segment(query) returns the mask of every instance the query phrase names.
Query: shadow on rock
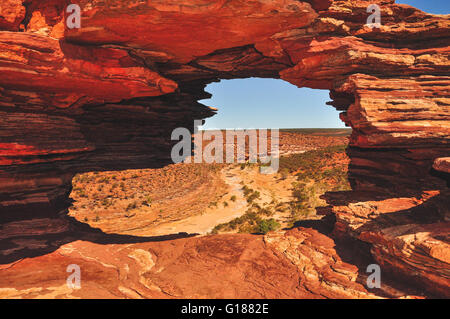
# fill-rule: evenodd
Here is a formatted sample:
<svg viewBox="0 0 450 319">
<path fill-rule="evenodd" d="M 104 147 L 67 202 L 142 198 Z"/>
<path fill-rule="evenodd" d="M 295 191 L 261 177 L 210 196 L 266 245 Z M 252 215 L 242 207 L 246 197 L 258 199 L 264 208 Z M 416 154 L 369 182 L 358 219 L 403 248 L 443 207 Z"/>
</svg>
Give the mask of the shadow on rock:
<svg viewBox="0 0 450 319">
<path fill-rule="evenodd" d="M 79 240 L 91 242 L 104 245 L 111 244 L 131 244 L 138 243 L 167 241 L 197 236 L 198 234 L 179 233 L 160 236 L 151 236 L 147 237 L 115 234 L 109 234 L 78 221 L 72 217 L 64 216 L 64 221 L 68 222 L 68 230 L 57 234 L 33 235 L 31 231 L 29 234 L 24 233 L 20 235 L 0 240 L 0 264 L 8 264 L 26 258 L 31 258 L 47 254 L 53 252 L 63 245 Z"/>
</svg>

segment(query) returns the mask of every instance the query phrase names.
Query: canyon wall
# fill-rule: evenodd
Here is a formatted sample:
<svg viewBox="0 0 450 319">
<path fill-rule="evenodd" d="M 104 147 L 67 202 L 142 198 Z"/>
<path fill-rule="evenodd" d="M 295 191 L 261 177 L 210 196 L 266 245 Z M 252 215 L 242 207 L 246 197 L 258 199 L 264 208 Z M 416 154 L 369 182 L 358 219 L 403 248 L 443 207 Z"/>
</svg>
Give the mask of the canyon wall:
<svg viewBox="0 0 450 319">
<path fill-rule="evenodd" d="M 83 171 L 159 167 L 170 163 L 171 131 L 177 127 L 193 128 L 193 120 L 213 116 L 217 111 L 196 101 L 210 96 L 203 90 L 207 84 L 222 79 L 254 77 L 280 78 L 298 86 L 330 90 L 330 105 L 341 111 L 341 119 L 353 129 L 349 149 L 352 191 L 326 195 L 331 212 L 336 218 L 334 237 L 350 236 L 368 244 L 375 259 L 389 272 L 417 280 L 417 284 L 439 295 L 448 295 L 450 273 L 448 165 L 444 158 L 450 155 L 450 46 L 450 16 L 432 15 L 406 5 L 395 4 L 393 0 L 349 1 L 315 0 L 306 1 L 284 0 L 265 1 L 219 0 L 102 1 L 98 0 L 78 0 L 82 11 L 81 28 L 68 29 L 66 8 L 70 0 L 2 0 L 0 8 L 0 261 L 10 262 L 22 256 L 32 255 L 36 249 L 47 248 L 50 236 L 76 232 L 66 216 L 73 175 Z M 378 29 L 367 26 L 367 7 L 374 2 L 381 7 L 381 25 Z"/>
</svg>

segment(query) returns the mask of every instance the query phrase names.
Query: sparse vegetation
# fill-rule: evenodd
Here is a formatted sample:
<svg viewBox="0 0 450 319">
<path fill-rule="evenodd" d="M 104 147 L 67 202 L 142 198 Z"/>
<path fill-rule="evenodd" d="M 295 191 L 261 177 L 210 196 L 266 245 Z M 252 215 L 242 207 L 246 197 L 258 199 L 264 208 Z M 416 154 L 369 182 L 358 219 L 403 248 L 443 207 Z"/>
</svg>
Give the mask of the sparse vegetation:
<svg viewBox="0 0 450 319">
<path fill-rule="evenodd" d="M 280 171 L 285 169 L 289 171 L 290 173 L 299 171 L 296 176 L 311 177 L 320 177 L 327 169 L 328 165 L 346 166 L 346 163 L 340 164 L 333 161 L 333 157 L 337 154 L 345 155 L 346 145 L 338 145 L 336 146 L 332 146 L 316 150 L 308 151 L 304 153 L 287 155 L 280 158 L 280 165 L 279 167 Z"/>
<path fill-rule="evenodd" d="M 157 169 L 86 173 L 74 176 L 72 197 L 75 201 L 70 214 L 83 222 L 96 222 L 95 228 L 110 224 L 112 216 L 120 216 L 122 222 L 134 226 L 142 215 L 142 225 L 163 223 L 169 220 L 180 220 L 192 215 L 208 213 L 207 207 L 213 210 L 217 207 L 241 207 L 241 196 L 232 195 L 220 179 L 220 170 L 226 165 L 204 164 L 183 164 Z M 261 163 L 254 164 L 247 162 L 241 164 L 225 166 L 232 170 L 232 174 L 245 176 L 245 181 L 240 182 L 243 196 L 247 203 L 244 215 L 229 222 L 216 226 L 213 232 L 266 233 L 287 226 L 297 220 L 314 217 L 317 208 L 325 203 L 319 196 L 328 191 L 337 191 L 349 189 L 347 178 L 348 159 L 345 153 L 345 145 L 338 145 L 299 154 L 293 154 L 281 157 L 279 174 L 272 177 L 270 181 L 272 189 L 268 192 L 264 187 L 265 179 L 252 178 L 257 170 L 244 170 L 249 167 L 257 168 Z M 283 195 L 278 194 L 275 182 L 283 186 Z M 292 201 L 289 197 L 290 191 L 289 186 L 295 176 L 296 180 L 292 185 Z M 314 147 L 315 140 L 311 141 L 307 140 L 308 147 Z M 331 138 L 326 145 L 332 145 Z M 239 200 L 239 205 L 232 205 Z M 305 144 L 299 144 L 300 149 Z"/>
<path fill-rule="evenodd" d="M 270 231 L 274 231 L 280 228 L 281 225 L 274 219 L 272 218 L 270 219 L 261 220 L 258 224 L 259 232 L 265 234 L 269 232 Z"/>
<path fill-rule="evenodd" d="M 110 223 L 111 219 L 115 216 L 121 216 L 123 223 L 128 223 L 125 219 L 135 216 L 130 223 L 140 222 L 147 226 L 154 216 L 158 216 L 164 210 L 164 217 L 157 220 L 156 224 L 164 222 L 164 218 L 178 218 L 197 214 L 205 210 L 211 201 L 222 204 L 223 200 L 223 195 L 226 191 L 225 185 L 219 178 L 220 169 L 224 166 L 213 164 L 187 164 L 185 165 L 172 165 L 159 169 L 140 169 L 120 171 L 90 172 L 76 175 L 72 180 L 73 189 L 71 197 L 75 202 L 70 209 L 70 215 L 82 222 L 88 223 L 95 222 L 95 227 L 117 229 L 119 223 Z M 139 221 L 142 211 L 149 215 Z M 200 188 L 202 191 L 193 196 L 191 195 L 193 190 L 198 191 Z M 183 189 L 184 193 L 180 193 L 179 189 Z"/>
<path fill-rule="evenodd" d="M 236 231 L 240 233 L 265 233 L 268 231 L 275 230 L 275 224 L 272 222 L 266 222 L 266 217 L 271 217 L 274 213 L 274 207 L 270 205 L 263 207 L 256 203 L 252 203 L 243 216 L 234 219 L 227 223 L 219 224 L 212 230 L 211 234 L 216 234 L 220 232 L 231 232 Z M 271 228 L 267 230 L 267 225 L 270 225 Z M 280 226 L 277 222 L 278 226 L 276 227 Z"/>
<path fill-rule="evenodd" d="M 336 191 L 349 190 L 350 186 L 347 177 L 348 164 L 345 152 L 346 145 L 339 145 L 311 151 L 300 154 L 295 154 L 280 158 L 280 165 L 281 169 L 286 169 L 290 172 L 296 174 L 297 182 L 293 183 L 292 193 L 294 200 L 290 203 L 292 223 L 300 219 L 304 219 L 315 213 L 315 208 L 326 203 L 319 197 L 328 191 Z"/>
<path fill-rule="evenodd" d="M 244 194 L 244 196 L 249 204 L 252 204 L 255 200 L 260 198 L 260 192 L 252 189 L 245 185 L 244 185 L 242 189 Z"/>
<path fill-rule="evenodd" d="M 268 219 L 263 219 L 260 214 L 252 210 L 248 210 L 243 216 L 236 218 L 229 222 L 217 225 L 211 232 L 212 234 L 216 234 L 220 232 L 225 232 L 236 231 L 236 230 L 240 233 L 265 233 L 279 229 L 280 225 L 274 218 Z"/>
<path fill-rule="evenodd" d="M 307 152 L 280 157 L 280 174 L 281 180 L 285 180 L 293 173 L 296 177 L 297 181 L 292 184 L 292 202 L 278 202 L 274 196 L 269 204 L 265 203 L 261 205 L 256 201 L 262 197 L 259 192 L 242 183 L 242 190 L 249 207 L 244 215 L 233 220 L 216 226 L 211 233 L 227 232 L 254 233 L 265 233 L 278 229 L 282 226 L 279 221 L 272 217 L 276 212 L 286 213 L 290 216 L 288 226 L 292 226 L 295 221 L 308 218 L 316 213 L 316 208 L 326 203 L 319 197 L 328 191 L 350 189 L 347 177 L 348 160 L 345 152 L 345 145 L 337 145 Z"/>
</svg>

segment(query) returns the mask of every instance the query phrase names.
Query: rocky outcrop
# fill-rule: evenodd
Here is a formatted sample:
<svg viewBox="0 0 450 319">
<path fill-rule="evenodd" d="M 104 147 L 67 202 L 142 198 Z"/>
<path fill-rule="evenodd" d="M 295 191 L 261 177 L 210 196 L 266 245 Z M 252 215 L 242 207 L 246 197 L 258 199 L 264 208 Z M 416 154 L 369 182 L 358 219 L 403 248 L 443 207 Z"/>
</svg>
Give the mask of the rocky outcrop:
<svg viewBox="0 0 450 319">
<path fill-rule="evenodd" d="M 65 218 L 72 178 L 75 173 L 92 170 L 159 167 L 170 163 L 171 133 L 175 127 L 193 127 L 193 120 L 213 116 L 215 111 L 196 101 L 210 96 L 202 90 L 207 84 L 218 80 L 253 76 L 280 78 L 297 85 L 330 90 L 331 105 L 342 111 L 341 118 L 353 131 L 348 151 L 353 192 L 344 194 L 340 204 L 330 199 L 336 215 L 336 233 L 347 234 L 371 245 L 373 255 L 387 270 L 408 277 L 419 275 L 423 280 L 418 284 L 439 295 L 443 294 L 449 278 L 447 253 L 433 247 L 446 247 L 450 230 L 445 202 L 447 187 L 444 175 L 436 173 L 442 165 L 434 161 L 449 155 L 450 114 L 449 79 L 449 54 L 450 20 L 448 16 L 431 15 L 406 5 L 395 4 L 393 0 L 349 1 L 314 0 L 306 1 L 283 0 L 269 1 L 214 0 L 116 1 L 79 0 L 82 11 L 81 28 L 68 30 L 66 26 L 66 0 L 5 0 L 0 5 L 0 188 L 1 257 L 8 262 L 20 255 L 46 245 L 46 236 L 70 233 L 71 225 Z M 366 27 L 368 4 L 380 4 L 382 19 L 381 28 Z M 404 210 L 414 213 L 417 208 L 424 219 L 402 220 L 401 226 L 385 216 L 403 216 Z M 369 203 L 377 197 L 395 203 L 387 212 Z M 437 192 L 429 206 L 419 203 L 428 192 Z M 399 198 L 416 198 L 415 208 L 404 203 L 397 207 Z M 373 207 L 363 213 L 353 207 L 354 202 Z M 412 239 L 403 234 L 423 231 L 430 234 Z M 22 236 L 35 239 L 24 244 Z M 373 222 L 374 215 L 384 216 Z"/>
<path fill-rule="evenodd" d="M 367 292 L 357 267 L 341 260 L 335 249 L 333 240 L 311 229 L 299 229 L 263 236 L 245 235 L 222 235 L 193 238 L 174 238 L 170 241 L 159 241 L 164 238 L 145 238 L 145 244 L 132 237 L 108 235 L 78 233 L 84 240 L 63 245 L 56 251 L 47 255 L 25 260 L 0 267 L 0 298 L 202 298 L 285 298 L 359 298 L 410 297 L 387 285 L 380 291 Z M 67 265 L 79 265 L 81 272 L 81 289 L 73 289 L 67 286 Z"/>
<path fill-rule="evenodd" d="M 371 244 L 371 252 L 377 262 L 385 269 L 402 278 L 408 278 L 416 285 L 420 285 L 440 296 L 449 297 L 450 274 L 448 265 L 450 261 L 449 233 L 450 225 L 449 203 L 450 194 L 447 189 L 440 191 L 429 191 L 413 197 L 388 198 L 371 194 L 363 194 L 358 197 L 353 193 L 329 194 L 329 202 L 334 203 L 333 212 L 336 217 L 336 222 L 334 233 L 336 237 L 350 236 L 361 241 Z"/>
<path fill-rule="evenodd" d="M 21 22 L 25 19 L 26 10 L 21 0 L 5 0 L 0 7 L 0 30 L 6 30 L 17 31 Z"/>
<path fill-rule="evenodd" d="M 448 157 L 444 158 L 439 158 L 434 161 L 433 168 L 437 171 L 443 172 L 446 173 L 450 173 L 450 158 Z"/>
</svg>

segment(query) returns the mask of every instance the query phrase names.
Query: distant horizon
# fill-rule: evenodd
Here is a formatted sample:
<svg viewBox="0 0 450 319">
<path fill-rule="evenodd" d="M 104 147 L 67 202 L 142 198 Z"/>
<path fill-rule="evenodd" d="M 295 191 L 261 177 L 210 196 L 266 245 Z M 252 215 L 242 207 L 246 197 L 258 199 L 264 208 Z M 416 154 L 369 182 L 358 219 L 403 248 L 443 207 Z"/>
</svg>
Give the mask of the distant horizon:
<svg viewBox="0 0 450 319">
<path fill-rule="evenodd" d="M 245 79 L 223 80 L 210 84 L 206 87 L 206 91 L 212 93 L 212 98 L 199 101 L 204 104 L 218 109 L 218 113 L 213 117 L 206 119 L 206 124 L 200 129 L 204 130 L 225 129 L 272 128 L 346 128 L 344 124 L 339 118 L 339 112 L 331 106 L 326 105 L 326 101 L 330 101 L 329 90 L 324 90 L 305 88 L 299 88 L 281 79 L 261 78 L 254 77 Z M 450 14 L 450 0 L 435 0 L 431 1 L 419 0 L 397 0 L 396 4 L 407 4 L 429 13 L 436 14 Z"/>
<path fill-rule="evenodd" d="M 200 131 L 204 131 L 225 130 L 252 130 L 252 129 L 256 130 L 269 129 L 290 130 L 352 130 L 352 128 L 348 127 L 339 128 L 325 127 L 293 127 L 277 128 L 263 127 L 260 127 L 256 128 L 225 128 L 221 129 L 217 128 L 209 128 L 203 129 L 205 128 L 199 128 Z"/>
<path fill-rule="evenodd" d="M 346 128 L 339 118 L 339 112 L 331 106 L 325 105 L 330 99 L 328 90 L 301 88 L 281 79 L 251 77 L 245 79 L 223 80 L 209 84 L 205 90 L 213 94 L 211 99 L 198 101 L 204 104 L 218 109 L 217 115 L 205 120 L 205 124 L 202 128 L 206 130 L 223 129 L 275 128 Z"/>
</svg>

